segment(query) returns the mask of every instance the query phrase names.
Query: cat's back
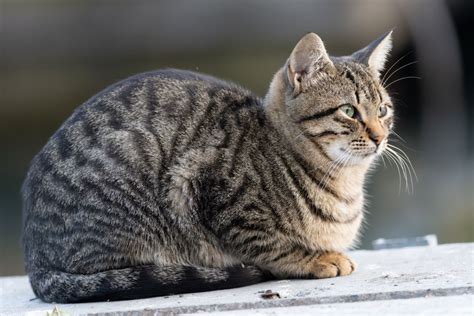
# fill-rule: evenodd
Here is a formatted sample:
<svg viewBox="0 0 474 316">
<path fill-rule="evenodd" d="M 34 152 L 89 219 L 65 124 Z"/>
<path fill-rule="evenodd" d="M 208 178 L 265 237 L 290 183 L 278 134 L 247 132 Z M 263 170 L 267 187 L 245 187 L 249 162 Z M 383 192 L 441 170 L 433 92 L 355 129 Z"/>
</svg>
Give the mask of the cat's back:
<svg viewBox="0 0 474 316">
<path fill-rule="evenodd" d="M 232 82 L 222 80 L 212 76 L 187 70 L 175 69 L 160 69 L 162 70 L 151 71 L 138 74 L 130 77 L 111 85 L 88 100 L 84 105 L 87 106 L 100 103 L 104 100 L 115 102 L 115 106 L 123 104 L 136 109 L 137 105 L 147 103 L 149 108 L 158 107 L 178 107 L 185 106 L 198 107 L 206 104 L 220 94 L 225 94 L 227 102 L 234 98 L 238 99 L 243 96 L 256 98 L 250 91 Z"/>
<path fill-rule="evenodd" d="M 199 146 L 203 144 L 212 145 L 221 135 L 226 114 L 245 108 L 259 108 L 262 102 L 249 91 L 235 84 L 221 80 L 211 76 L 178 69 L 163 69 L 139 74 L 115 83 L 95 95 L 78 107 L 51 137 L 46 144 L 33 159 L 23 187 L 25 200 L 35 195 L 36 190 L 59 183 L 72 191 L 77 188 L 75 179 L 84 174 L 101 174 L 121 176 L 120 171 L 122 165 L 125 172 L 138 171 L 148 173 L 158 172 L 187 147 Z M 49 184 L 47 178 L 52 178 Z M 28 202 L 25 209 L 29 208 Z"/>
<path fill-rule="evenodd" d="M 90 269 L 108 268 L 102 267 L 89 268 L 86 260 L 73 260 L 77 255 L 78 245 L 69 240 L 83 236 L 92 235 L 103 239 L 111 253 L 126 253 L 131 240 L 141 243 L 160 233 L 160 220 L 152 216 L 160 206 L 160 195 L 166 188 L 166 172 L 191 147 L 222 145 L 232 132 L 228 126 L 237 126 L 226 119 L 243 109 L 250 113 L 260 112 L 260 100 L 248 91 L 236 85 L 209 76 L 181 70 L 167 69 L 140 74 L 119 82 L 98 93 L 75 110 L 50 139 L 33 160 L 23 186 L 24 217 L 23 238 L 27 267 L 34 263 L 44 266 L 57 264 L 68 269 L 88 273 Z M 111 242 L 107 235 L 119 226 L 128 234 Z M 58 257 L 51 253 L 53 248 L 66 255 Z M 136 223 L 146 223 L 146 230 Z M 133 260 L 128 257 L 120 260 L 126 262 Z"/>
<path fill-rule="evenodd" d="M 67 161 L 73 158 L 79 165 L 86 164 L 84 153 L 88 152 L 107 151 L 110 156 L 115 156 L 114 152 L 121 151 L 116 146 L 122 147 L 130 152 L 136 152 L 137 147 L 144 149 L 158 146 L 162 156 L 179 144 L 179 134 L 194 134 L 203 130 L 208 132 L 208 137 L 212 136 L 212 130 L 218 124 L 217 115 L 243 108 L 260 107 L 261 100 L 249 91 L 233 83 L 224 81 L 211 76 L 184 70 L 172 69 L 165 69 L 138 74 L 113 84 L 95 95 L 78 107 L 53 135 L 32 162 L 32 167 L 42 164 L 45 170 L 51 170 L 51 164 Z M 197 133 L 193 140 L 188 140 L 185 145 L 192 145 L 191 142 L 199 141 Z"/>
<path fill-rule="evenodd" d="M 165 69 L 139 74 L 113 84 L 92 97 L 76 109 L 52 136 L 32 161 L 30 168 L 23 187 L 26 198 L 32 196 L 29 192 L 43 186 L 48 186 L 44 175 L 49 174 L 56 180 L 61 177 L 70 189 L 74 189 L 76 175 L 89 173 L 100 174 L 120 175 L 120 165 L 129 171 L 157 172 L 188 147 L 200 146 L 204 144 L 211 145 L 220 138 L 229 112 L 235 112 L 247 107 L 260 113 L 261 101 L 249 91 L 237 85 L 210 76 L 189 71 L 173 69 Z"/>
</svg>

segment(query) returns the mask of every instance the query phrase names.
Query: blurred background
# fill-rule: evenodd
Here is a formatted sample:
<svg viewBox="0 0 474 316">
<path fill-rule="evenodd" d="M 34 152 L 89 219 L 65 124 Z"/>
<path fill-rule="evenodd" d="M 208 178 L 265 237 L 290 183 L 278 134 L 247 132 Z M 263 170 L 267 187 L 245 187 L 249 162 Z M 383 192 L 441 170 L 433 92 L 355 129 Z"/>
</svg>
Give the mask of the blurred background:
<svg viewBox="0 0 474 316">
<path fill-rule="evenodd" d="M 310 30 L 322 36 L 330 55 L 346 55 L 364 46 L 394 27 L 394 48 L 387 67 L 400 60 L 390 71 L 389 90 L 395 99 L 398 120 L 396 131 L 405 141 L 394 139 L 393 143 L 405 151 L 412 161 L 418 176 L 413 193 L 407 193 L 394 166 L 380 164 L 370 179 L 368 190 L 370 202 L 365 230 L 360 248 L 371 248 L 371 241 L 379 237 L 392 238 L 436 234 L 441 243 L 473 241 L 474 223 L 474 131 L 473 127 L 474 113 L 474 1 L 408 0 L 373 0 L 263 1 L 247 0 L 231 1 L 209 0 L 189 1 L 116 0 L 104 1 L 64 0 L 0 0 L 0 149 L 0 275 L 24 274 L 20 248 L 21 216 L 20 187 L 30 161 L 53 133 L 77 106 L 110 84 L 137 73 L 165 67 L 185 68 L 210 74 L 237 82 L 263 96 L 273 75 L 283 64 L 299 38 Z"/>
</svg>

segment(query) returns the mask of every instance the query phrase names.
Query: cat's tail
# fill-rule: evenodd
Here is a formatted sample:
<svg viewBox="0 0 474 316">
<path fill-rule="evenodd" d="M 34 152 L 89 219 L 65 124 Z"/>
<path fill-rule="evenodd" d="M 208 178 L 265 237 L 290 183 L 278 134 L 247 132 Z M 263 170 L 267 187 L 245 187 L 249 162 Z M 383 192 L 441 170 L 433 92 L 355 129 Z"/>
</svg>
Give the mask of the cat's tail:
<svg viewBox="0 0 474 316">
<path fill-rule="evenodd" d="M 223 268 L 208 268 L 192 266 L 167 266 L 144 265 L 120 269 L 105 271 L 93 274 L 76 274 L 40 269 L 29 272 L 31 286 L 36 296 L 46 302 L 66 303 L 133 299 L 158 296 L 225 289 L 250 285 L 272 279 L 273 275 L 254 266 L 235 266 Z"/>
</svg>

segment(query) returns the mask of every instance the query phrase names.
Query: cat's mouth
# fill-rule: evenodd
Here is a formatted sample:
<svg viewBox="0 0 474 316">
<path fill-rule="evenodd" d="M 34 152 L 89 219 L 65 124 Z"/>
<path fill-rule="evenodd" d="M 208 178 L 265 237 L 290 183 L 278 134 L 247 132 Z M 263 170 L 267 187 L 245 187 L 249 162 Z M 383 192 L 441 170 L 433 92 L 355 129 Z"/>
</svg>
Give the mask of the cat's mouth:
<svg viewBox="0 0 474 316">
<path fill-rule="evenodd" d="M 351 144 L 346 144 L 342 142 L 327 144 L 327 152 L 329 156 L 333 161 L 344 162 L 350 165 L 362 164 L 371 163 L 373 159 L 382 154 L 382 153 L 386 147 L 386 141 L 384 141 L 377 146 L 373 146 L 365 145 L 366 146 L 357 145 L 351 146 Z"/>
<path fill-rule="evenodd" d="M 354 157 L 359 157 L 363 158 L 372 156 L 378 154 L 378 148 L 362 150 L 355 150 L 347 149 L 340 147 L 339 150 L 346 155 Z"/>
<path fill-rule="evenodd" d="M 337 154 L 335 160 L 341 161 L 345 161 L 346 165 L 353 165 L 370 163 L 381 151 L 379 152 L 379 148 L 368 149 L 364 150 L 353 150 L 350 148 L 341 146 L 337 148 Z"/>
</svg>

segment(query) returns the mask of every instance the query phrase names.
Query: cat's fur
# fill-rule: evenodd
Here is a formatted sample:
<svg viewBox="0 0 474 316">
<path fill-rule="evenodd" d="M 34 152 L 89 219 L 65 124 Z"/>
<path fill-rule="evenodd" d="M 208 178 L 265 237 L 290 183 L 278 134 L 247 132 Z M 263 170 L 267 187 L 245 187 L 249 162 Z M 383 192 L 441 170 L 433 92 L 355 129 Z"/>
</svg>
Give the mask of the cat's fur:
<svg viewBox="0 0 474 316">
<path fill-rule="evenodd" d="M 137 75 L 120 82 L 99 93 L 77 109 L 33 160 L 23 188 L 24 211 L 23 240 L 26 268 L 35 294 L 46 302 L 70 302 L 124 299 L 219 289 L 246 285 L 271 278 L 324 278 L 350 274 L 354 269 L 353 262 L 341 253 L 355 242 L 363 217 L 363 186 L 365 175 L 372 161 L 383 149 L 393 121 L 391 100 L 380 83 L 379 74 L 391 45 L 391 34 L 387 34 L 364 49 L 348 57 L 329 57 L 320 38 L 311 32 L 301 39 L 283 68 L 276 73 L 266 97 L 262 100 L 239 86 L 188 71 L 164 70 Z M 360 117 L 350 119 L 339 107 L 348 102 L 358 109 Z M 380 104 L 388 106 L 388 114 L 380 119 L 377 115 Z"/>
</svg>

